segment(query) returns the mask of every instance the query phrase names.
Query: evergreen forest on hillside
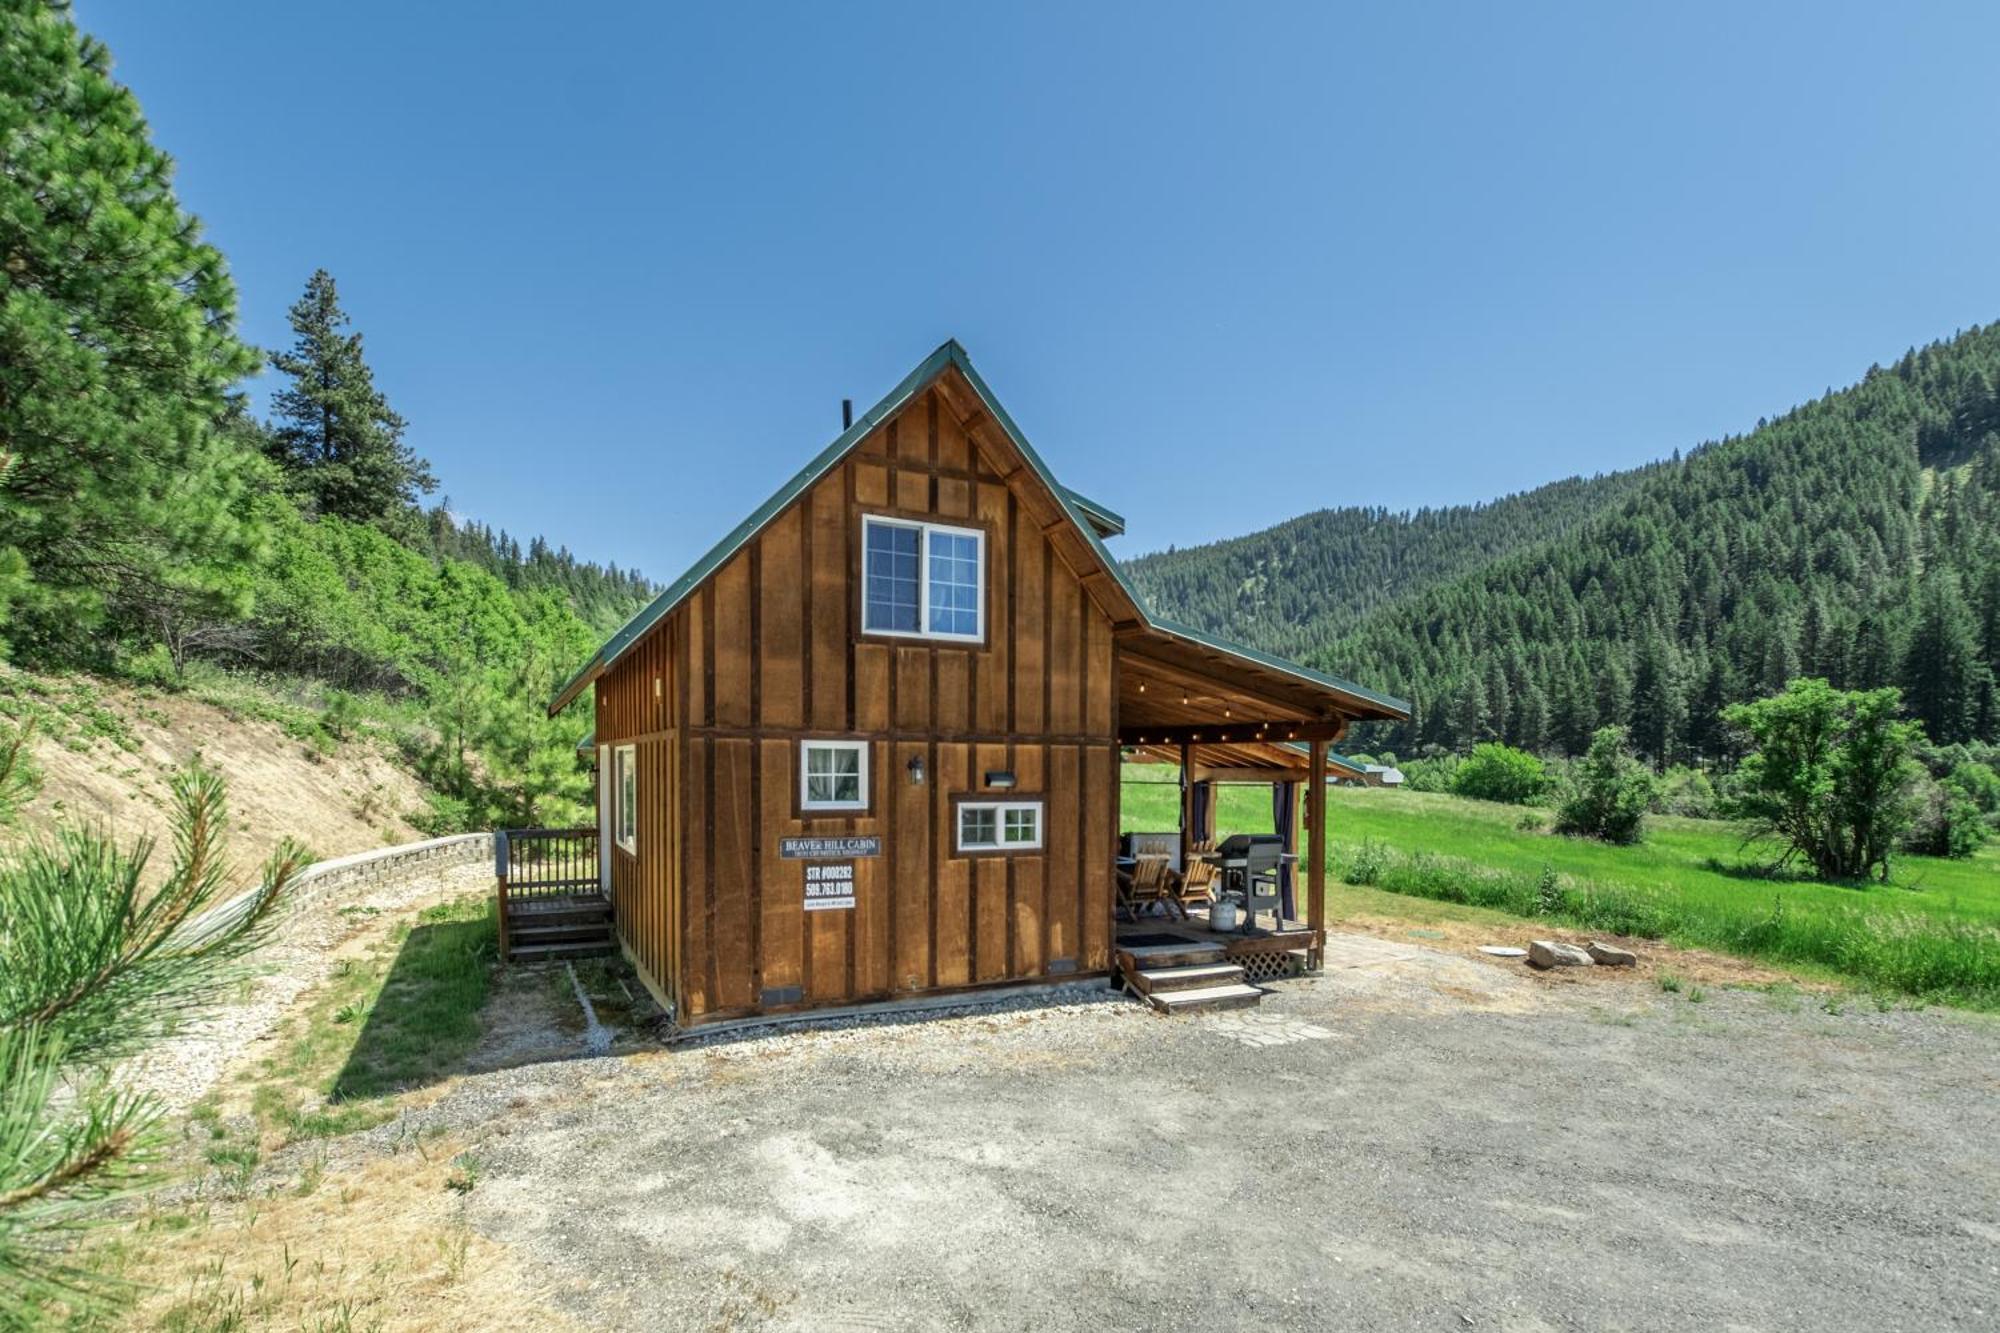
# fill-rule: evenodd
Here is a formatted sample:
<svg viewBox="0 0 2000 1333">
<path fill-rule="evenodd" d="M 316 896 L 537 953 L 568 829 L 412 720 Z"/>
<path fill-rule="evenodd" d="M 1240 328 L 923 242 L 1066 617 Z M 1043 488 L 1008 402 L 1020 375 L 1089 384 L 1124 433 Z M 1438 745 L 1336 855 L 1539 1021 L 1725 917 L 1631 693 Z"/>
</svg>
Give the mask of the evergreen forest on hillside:
<svg viewBox="0 0 2000 1333">
<path fill-rule="evenodd" d="M 1730 761 L 1739 742 L 1721 722 L 1726 705 L 1776 692 L 1793 678 L 1820 676 L 1845 689 L 1895 685 L 1934 744 L 2000 740 L 2000 402 L 2000 326 L 1985 326 L 1926 347 L 1770 422 L 1647 469 L 1547 488 L 1488 506 L 1391 517 L 1370 536 L 1365 510 L 1310 516 L 1253 537 L 1133 561 L 1135 575 L 1163 611 L 1279 651 L 1301 645 L 1308 661 L 1409 698 L 1413 721 L 1376 730 L 1364 741 L 1406 754 L 1499 740 L 1531 750 L 1580 755 L 1600 726 L 1628 725 L 1636 747 L 1657 763 Z M 1361 568 L 1381 589 L 1375 605 L 1352 587 Z M 1304 586 L 1284 589 L 1285 571 L 1307 571 Z"/>
<path fill-rule="evenodd" d="M 335 729 L 363 691 L 417 711 L 424 739 L 410 759 L 438 794 L 435 828 L 574 817 L 588 789 L 572 753 L 586 714 L 550 722 L 541 706 L 579 661 L 653 594 L 644 577 L 452 517 L 445 505 L 423 507 L 437 482 L 379 387 L 329 273 L 313 273 L 290 314 L 293 343 L 270 354 L 247 345 L 237 331 L 237 294 L 225 261 L 174 196 L 171 159 L 153 143 L 134 96 L 111 77 L 108 53 L 59 6 L 10 2 L 0 14 L 0 138 L 8 170 L 0 173 L 0 658 L 47 671 L 84 670 L 176 687 L 196 670 L 244 670 L 316 683 Z M 246 379 L 268 364 L 279 380 L 268 421 L 255 418 L 242 394 Z"/>
</svg>

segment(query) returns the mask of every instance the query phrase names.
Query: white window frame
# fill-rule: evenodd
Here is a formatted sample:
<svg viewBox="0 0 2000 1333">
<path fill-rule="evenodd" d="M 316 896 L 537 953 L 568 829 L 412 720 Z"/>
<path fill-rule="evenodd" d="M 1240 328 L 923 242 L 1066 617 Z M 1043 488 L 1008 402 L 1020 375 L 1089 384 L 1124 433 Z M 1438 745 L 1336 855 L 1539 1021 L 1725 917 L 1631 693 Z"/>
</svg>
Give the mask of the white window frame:
<svg viewBox="0 0 2000 1333">
<path fill-rule="evenodd" d="M 1021 800 L 969 800 L 958 803 L 954 817 L 954 841 L 958 852 L 1000 853 L 1033 852 L 1043 850 L 1046 828 L 1044 801 L 1037 799 Z M 965 840 L 965 813 L 969 810 L 989 810 L 994 812 L 995 841 L 970 843 Z M 1006 840 L 1005 832 L 1008 813 L 1032 811 L 1035 821 L 1035 836 L 1032 842 Z"/>
<path fill-rule="evenodd" d="M 862 585 L 862 631 L 865 635 L 963 642 L 983 642 L 987 626 L 988 543 L 985 530 L 870 514 L 863 517 L 861 573 Z M 879 629 L 868 626 L 868 534 L 872 526 L 892 527 L 918 531 L 920 535 L 918 549 L 918 628 L 914 630 Z M 931 591 L 930 560 L 931 536 L 935 533 L 968 538 L 976 543 L 978 592 L 975 633 L 965 634 L 930 630 Z"/>
<path fill-rule="evenodd" d="M 612 786 L 613 798 L 612 831 L 617 847 L 631 855 L 638 855 L 638 817 L 639 789 L 635 745 L 624 745 L 613 748 L 613 773 Z M 629 774 L 632 793 L 629 803 L 626 797 L 625 781 Z"/>
<path fill-rule="evenodd" d="M 801 811 L 820 812 L 852 812 L 869 810 L 871 802 L 869 752 L 871 747 L 867 741 L 844 739 L 809 739 L 801 740 L 799 755 L 799 807 Z M 852 752 L 858 755 L 859 797 L 854 801 L 815 801 L 809 794 L 810 767 L 809 754 L 815 750 Z"/>
</svg>

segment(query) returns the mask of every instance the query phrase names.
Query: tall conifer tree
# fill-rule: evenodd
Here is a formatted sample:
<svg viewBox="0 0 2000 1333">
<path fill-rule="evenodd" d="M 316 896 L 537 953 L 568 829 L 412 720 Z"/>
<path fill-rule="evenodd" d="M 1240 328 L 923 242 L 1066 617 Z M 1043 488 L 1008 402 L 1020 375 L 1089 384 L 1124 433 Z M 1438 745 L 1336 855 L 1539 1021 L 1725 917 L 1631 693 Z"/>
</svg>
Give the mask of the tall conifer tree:
<svg viewBox="0 0 2000 1333">
<path fill-rule="evenodd" d="M 291 351 L 272 355 L 272 365 L 292 378 L 291 383 L 274 396 L 273 451 L 318 512 L 403 533 L 414 531 L 417 499 L 437 485 L 426 463 L 401 439 L 406 424 L 374 384 L 359 333 L 347 332 L 351 320 L 340 306 L 335 281 L 324 269 L 315 271 L 289 315 L 295 341 Z"/>
</svg>

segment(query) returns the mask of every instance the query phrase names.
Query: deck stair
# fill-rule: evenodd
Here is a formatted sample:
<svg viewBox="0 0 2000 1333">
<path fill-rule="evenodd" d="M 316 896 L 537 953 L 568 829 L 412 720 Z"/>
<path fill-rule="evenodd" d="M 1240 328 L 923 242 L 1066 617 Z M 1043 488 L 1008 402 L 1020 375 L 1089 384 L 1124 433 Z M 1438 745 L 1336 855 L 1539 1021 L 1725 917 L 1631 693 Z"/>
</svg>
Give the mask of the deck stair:
<svg viewBox="0 0 2000 1333">
<path fill-rule="evenodd" d="M 1125 989 L 1160 1012 L 1173 1013 L 1257 1006 L 1265 993 L 1262 988 L 1246 983 L 1244 969 L 1227 961 L 1221 946 L 1190 940 L 1186 945 L 1172 944 L 1121 946 L 1117 952 L 1119 977 Z"/>
<path fill-rule="evenodd" d="M 577 894 L 565 899 L 544 899 L 513 907 L 507 929 L 508 961 L 516 962 L 582 958 L 608 955 L 616 951 L 610 902 L 597 894 Z"/>
</svg>

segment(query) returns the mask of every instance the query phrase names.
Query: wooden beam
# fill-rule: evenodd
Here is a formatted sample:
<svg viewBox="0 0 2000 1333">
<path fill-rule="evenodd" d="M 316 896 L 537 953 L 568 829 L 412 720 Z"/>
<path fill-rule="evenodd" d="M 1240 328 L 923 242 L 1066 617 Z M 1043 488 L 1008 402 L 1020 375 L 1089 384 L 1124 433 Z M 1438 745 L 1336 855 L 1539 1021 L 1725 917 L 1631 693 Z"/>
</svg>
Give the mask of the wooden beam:
<svg viewBox="0 0 2000 1333">
<path fill-rule="evenodd" d="M 1309 745 L 1307 805 L 1308 834 L 1307 901 L 1307 923 L 1314 933 L 1316 955 L 1323 955 L 1325 930 L 1326 867 L 1328 844 L 1326 825 L 1326 741 L 1315 739 Z"/>
<path fill-rule="evenodd" d="M 1196 766 L 1194 773 L 1199 780 L 1215 782 L 1248 783 L 1266 783 L 1288 781 L 1303 781 L 1306 772 L 1303 759 L 1298 767 L 1232 767 L 1224 766 L 1214 767 Z"/>
<path fill-rule="evenodd" d="M 1119 742 L 1127 746 L 1202 744 L 1309 742 L 1338 741 L 1346 732 L 1346 721 L 1279 721 L 1261 729 L 1256 722 L 1162 726 L 1129 725 L 1120 727 Z"/>
</svg>

